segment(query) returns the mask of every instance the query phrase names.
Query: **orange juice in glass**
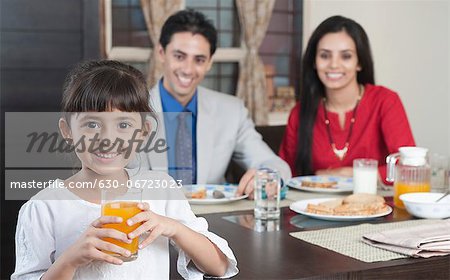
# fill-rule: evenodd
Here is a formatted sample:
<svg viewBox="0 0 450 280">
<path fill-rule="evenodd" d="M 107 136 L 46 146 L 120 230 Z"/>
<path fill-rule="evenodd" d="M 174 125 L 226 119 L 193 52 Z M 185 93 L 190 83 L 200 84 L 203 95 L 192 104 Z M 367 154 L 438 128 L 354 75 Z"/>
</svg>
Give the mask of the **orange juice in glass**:
<svg viewBox="0 0 450 280">
<path fill-rule="evenodd" d="M 399 196 L 406 193 L 421 192 L 430 192 L 431 187 L 429 183 L 427 182 L 416 182 L 412 183 L 404 182 L 395 182 L 394 185 L 394 204 L 396 207 L 404 209 L 405 207 L 403 203 L 404 202 L 400 200 Z"/>
<path fill-rule="evenodd" d="M 141 225 L 140 223 L 129 226 L 126 224 L 127 220 L 142 211 L 137 205 L 142 201 L 142 189 L 132 188 L 127 190 L 127 192 L 122 194 L 118 193 L 118 190 L 102 190 L 102 216 L 109 216 L 122 217 L 122 223 L 107 224 L 103 225 L 103 228 L 112 228 L 127 234 L 130 233 L 136 229 Z M 139 237 L 135 237 L 130 244 L 121 241 L 113 238 L 104 238 L 103 240 L 112 243 L 128 250 L 131 252 L 131 256 L 127 257 L 110 252 L 107 252 L 119 258 L 124 261 L 131 261 L 136 259 L 138 255 L 138 249 Z"/>
</svg>

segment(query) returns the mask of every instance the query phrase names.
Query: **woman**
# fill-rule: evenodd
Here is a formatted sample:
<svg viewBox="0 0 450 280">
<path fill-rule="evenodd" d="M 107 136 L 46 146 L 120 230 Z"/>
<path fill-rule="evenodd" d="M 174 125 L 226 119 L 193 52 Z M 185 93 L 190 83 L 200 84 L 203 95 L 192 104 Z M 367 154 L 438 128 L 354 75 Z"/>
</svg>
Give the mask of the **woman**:
<svg viewBox="0 0 450 280">
<path fill-rule="evenodd" d="M 356 21 L 340 16 L 333 16 L 321 23 L 312 34 L 303 58 L 300 100 L 291 112 L 279 154 L 290 166 L 294 175 L 329 175 L 352 176 L 352 161 L 357 158 L 370 158 L 377 159 L 379 163 L 379 175 L 384 181 L 386 172 L 385 159 L 388 154 L 395 152 L 402 146 L 414 146 L 415 144 L 407 116 L 399 97 L 396 93 L 384 87 L 375 85 L 373 64 L 368 37 L 363 29 Z"/>
</svg>

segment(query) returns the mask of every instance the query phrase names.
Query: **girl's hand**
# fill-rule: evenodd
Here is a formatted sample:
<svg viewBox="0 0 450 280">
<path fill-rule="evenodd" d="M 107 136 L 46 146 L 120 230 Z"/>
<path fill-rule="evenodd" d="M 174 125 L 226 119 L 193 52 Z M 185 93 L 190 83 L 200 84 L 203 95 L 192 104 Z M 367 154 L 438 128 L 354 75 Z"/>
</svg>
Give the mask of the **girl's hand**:
<svg viewBox="0 0 450 280">
<path fill-rule="evenodd" d="M 126 234 L 114 229 L 102 228 L 103 225 L 108 224 L 121 223 L 123 218 L 111 216 L 102 216 L 94 221 L 78 240 L 73 245 L 67 249 L 61 257 L 62 257 L 65 263 L 75 268 L 86 265 L 95 260 L 102 261 L 113 264 L 119 265 L 123 263 L 123 261 L 115 257 L 104 252 L 107 251 L 120 254 L 127 257 L 131 255 L 131 252 L 119 246 L 103 240 L 101 238 L 113 238 L 127 243 L 131 243 Z"/>
<path fill-rule="evenodd" d="M 134 238 L 146 232 L 150 232 L 148 236 L 139 246 L 140 249 L 143 249 L 161 235 L 169 238 L 176 243 L 178 247 L 191 257 L 192 261 L 199 270 L 214 276 L 222 276 L 227 269 L 228 263 L 227 257 L 208 238 L 173 219 L 159 215 L 151 211 L 147 203 L 139 203 L 138 206 L 143 212 L 138 213 L 133 217 L 127 220 L 129 226 L 138 223 L 142 223 L 139 227 L 127 235 L 130 239 Z"/>
<path fill-rule="evenodd" d="M 150 210 L 148 203 L 139 203 L 138 206 L 143 212 L 137 213 L 133 218 L 128 219 L 127 224 L 130 226 L 137 223 L 142 223 L 137 229 L 132 232 L 128 234 L 128 238 L 132 239 L 146 232 L 150 233 L 148 237 L 139 245 L 139 249 L 143 249 L 151 243 L 158 237 L 162 235 L 166 237 L 171 238 L 177 233 L 180 223 L 170 218 L 156 214 Z"/>
</svg>

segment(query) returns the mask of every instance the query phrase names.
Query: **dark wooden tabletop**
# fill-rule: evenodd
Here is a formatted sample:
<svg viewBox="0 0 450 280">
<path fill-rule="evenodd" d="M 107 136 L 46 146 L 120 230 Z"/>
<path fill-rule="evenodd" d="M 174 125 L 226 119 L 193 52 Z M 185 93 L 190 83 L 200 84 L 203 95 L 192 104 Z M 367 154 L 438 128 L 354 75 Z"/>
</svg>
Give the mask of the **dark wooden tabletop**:
<svg viewBox="0 0 450 280">
<path fill-rule="evenodd" d="M 211 231 L 226 239 L 234 252 L 238 261 L 239 273 L 234 279 L 381 279 L 450 279 L 450 256 L 425 259 L 406 258 L 381 262 L 368 263 L 357 260 L 292 237 L 288 233 L 304 230 L 314 230 L 319 228 L 302 229 L 295 225 L 296 218 L 301 217 L 288 208 L 283 208 L 278 231 L 260 232 L 251 229 L 252 219 L 245 219 L 252 216 L 252 211 L 244 211 L 202 215 L 207 219 Z M 390 215 L 373 222 L 390 222 L 411 219 L 409 215 L 403 210 L 396 209 Z M 172 254 L 171 263 L 171 277 L 177 278 L 175 259 L 176 255 Z M 229 222 L 230 218 L 240 220 L 240 224 L 236 222 Z"/>
</svg>

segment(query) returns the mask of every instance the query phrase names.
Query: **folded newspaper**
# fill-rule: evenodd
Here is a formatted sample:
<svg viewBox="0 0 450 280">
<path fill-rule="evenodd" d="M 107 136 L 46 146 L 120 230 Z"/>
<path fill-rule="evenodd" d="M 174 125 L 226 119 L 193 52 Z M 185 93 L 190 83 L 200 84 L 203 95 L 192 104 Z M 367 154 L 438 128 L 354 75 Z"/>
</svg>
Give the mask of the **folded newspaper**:
<svg viewBox="0 0 450 280">
<path fill-rule="evenodd" d="M 450 254 L 450 219 L 438 220 L 434 223 L 417 226 L 409 228 L 404 228 L 373 233 L 363 235 L 363 241 L 368 244 L 373 246 L 413 257 L 422 257 L 426 258 L 434 256 L 442 256 Z"/>
</svg>

